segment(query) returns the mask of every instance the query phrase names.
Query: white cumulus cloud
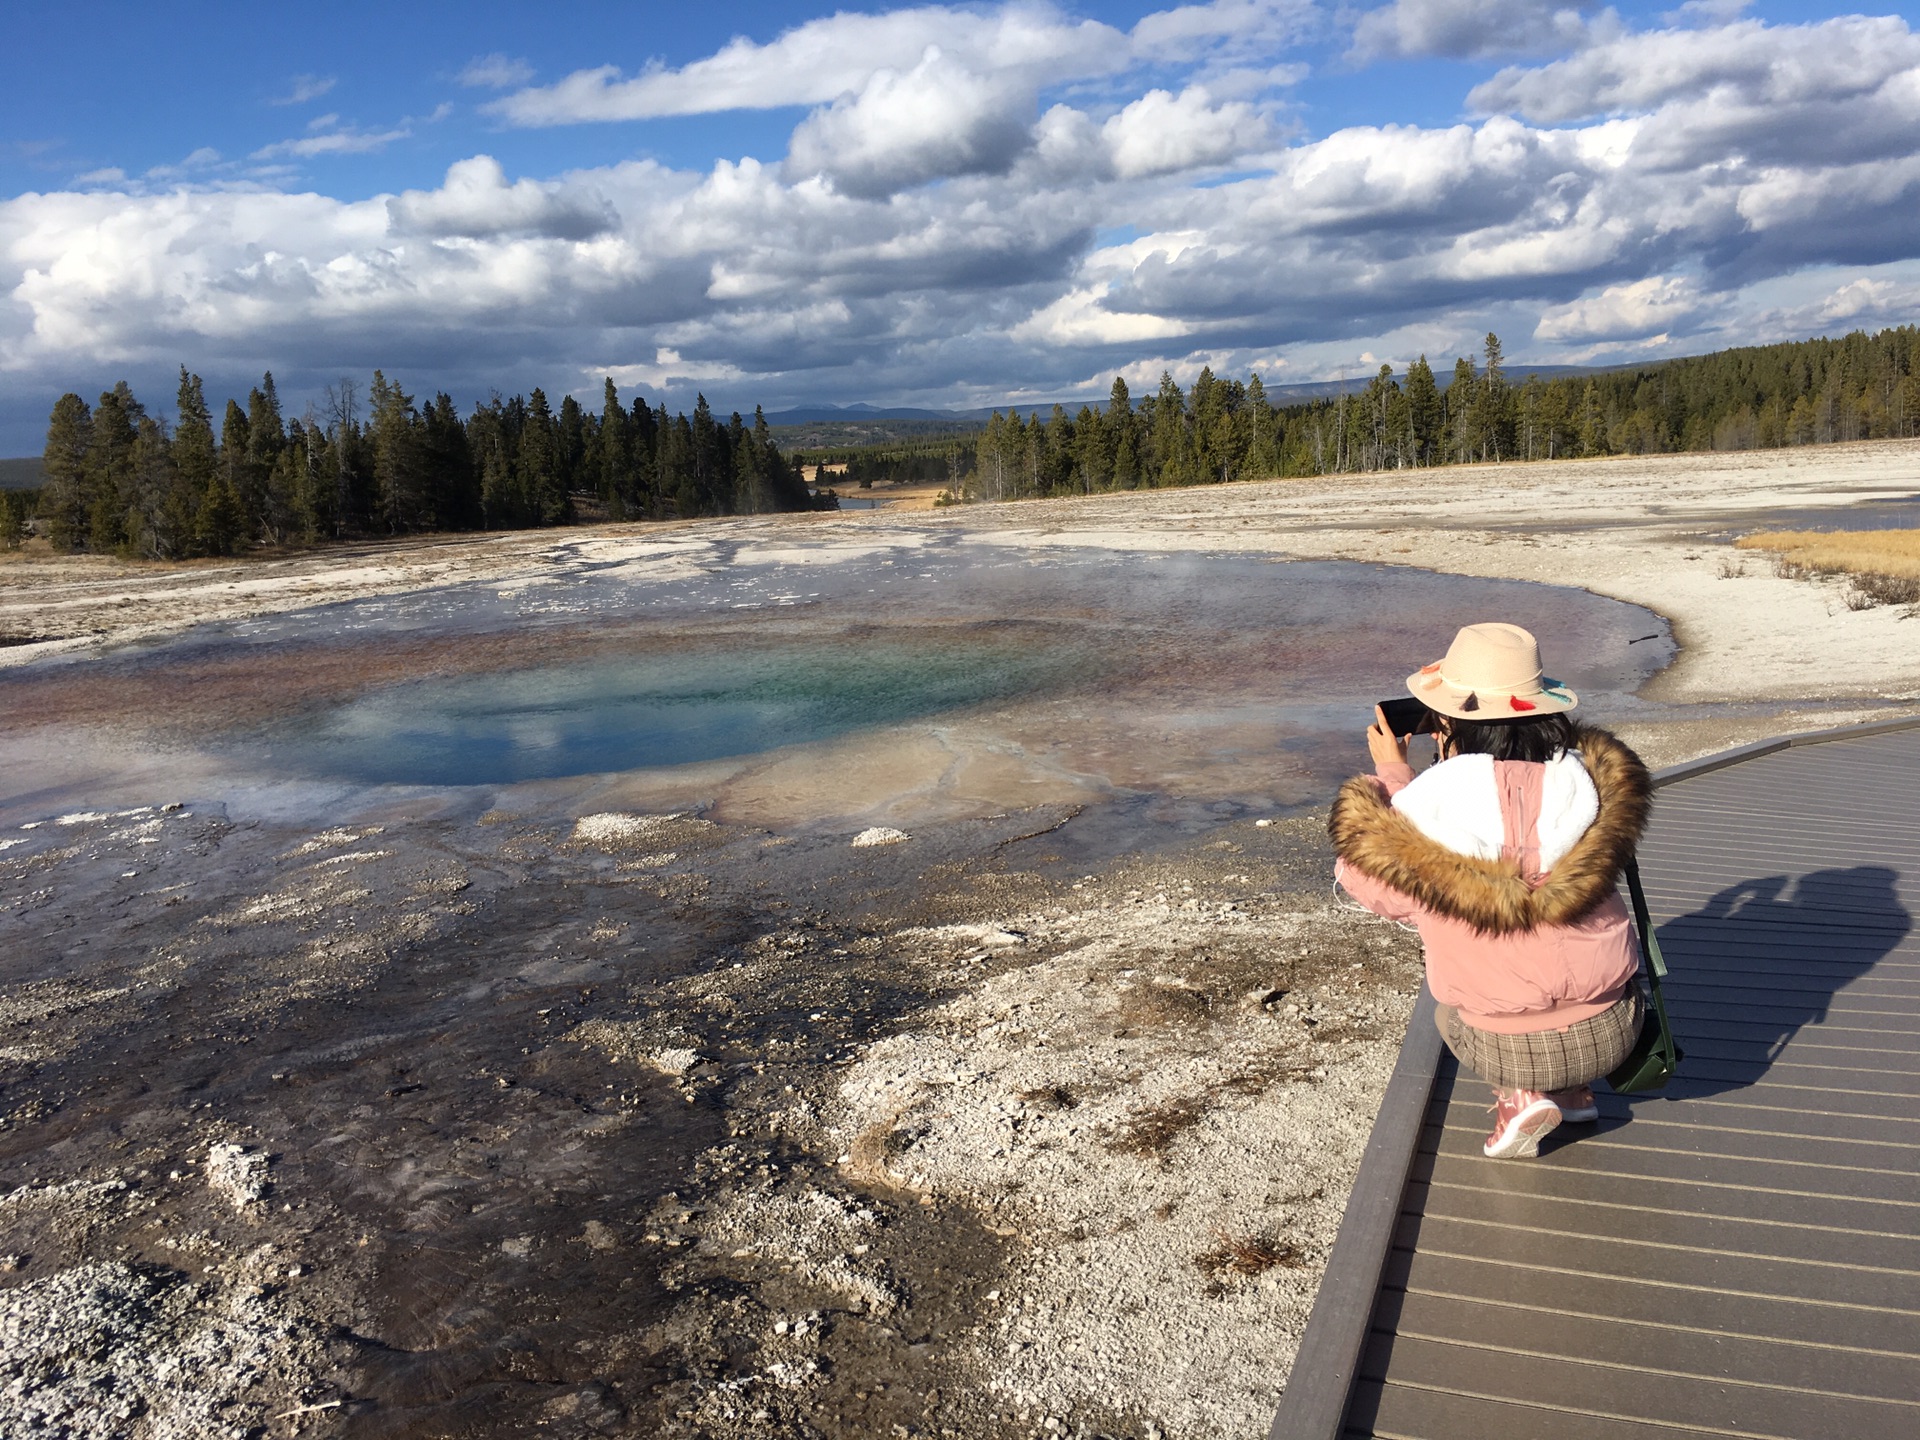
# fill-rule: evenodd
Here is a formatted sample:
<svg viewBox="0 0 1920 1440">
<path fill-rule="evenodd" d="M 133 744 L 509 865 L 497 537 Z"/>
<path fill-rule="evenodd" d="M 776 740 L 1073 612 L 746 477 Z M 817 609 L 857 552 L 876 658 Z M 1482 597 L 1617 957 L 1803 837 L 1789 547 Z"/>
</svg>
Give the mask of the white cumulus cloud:
<svg viewBox="0 0 1920 1440">
<path fill-rule="evenodd" d="M 1104 74 L 1124 66 L 1129 53 L 1125 34 L 1094 20 L 1073 20 L 1045 6 L 1008 5 L 986 13 L 937 5 L 867 15 L 843 12 L 801 24 L 764 45 L 739 36 L 713 55 L 677 68 L 655 65 L 630 78 L 612 65 L 576 71 L 550 86 L 524 89 L 493 104 L 494 111 L 516 124 L 536 126 L 826 104 L 861 91 L 878 72 L 912 72 L 932 46 L 969 71 L 1064 78 Z"/>
<path fill-rule="evenodd" d="M 1115 174 L 1127 180 L 1222 164 L 1266 146 L 1272 138 L 1268 122 L 1246 102 L 1234 101 L 1216 106 L 1205 87 L 1192 86 L 1175 95 L 1163 89 L 1153 89 L 1106 121 L 1101 130 Z"/>
<path fill-rule="evenodd" d="M 1612 113 L 1649 110 L 1676 101 L 1767 105 L 1787 117 L 1792 107 L 1816 101 L 1867 97 L 1920 64 L 1920 39 L 1901 18 L 1848 16 L 1806 25 L 1771 26 L 1755 19 L 1703 30 L 1666 30 L 1623 35 L 1542 67 L 1505 69 L 1470 93 L 1469 102 L 1482 113 L 1510 112 L 1540 123 L 1558 123 Z"/>
<path fill-rule="evenodd" d="M 879 197 L 931 179 L 970 174 L 1003 173 L 1027 145 L 1035 102 L 1034 92 L 1016 79 L 976 75 L 931 45 L 909 71 L 875 71 L 858 91 L 810 114 L 793 132 L 786 169 L 794 176 L 825 175 L 848 194 Z"/>
<path fill-rule="evenodd" d="M 1543 311 L 1534 333 L 1536 339 L 1567 342 L 1637 338 L 1670 331 L 1692 317 L 1700 308 L 1701 298 L 1694 283 L 1686 277 L 1652 276 L 1632 283 L 1610 286 L 1595 295 Z"/>
</svg>

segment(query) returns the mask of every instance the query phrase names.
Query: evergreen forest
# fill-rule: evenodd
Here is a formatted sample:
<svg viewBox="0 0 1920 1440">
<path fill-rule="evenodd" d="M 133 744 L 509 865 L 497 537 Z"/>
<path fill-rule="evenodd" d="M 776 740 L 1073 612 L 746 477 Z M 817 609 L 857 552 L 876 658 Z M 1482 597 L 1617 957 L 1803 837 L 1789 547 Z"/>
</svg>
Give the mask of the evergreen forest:
<svg viewBox="0 0 1920 1440">
<path fill-rule="evenodd" d="M 1477 356 L 1458 358 L 1443 382 L 1423 356 L 1399 376 L 1387 364 L 1360 390 L 1295 405 L 1273 405 L 1257 373 L 1244 383 L 1202 370 L 1188 391 L 1163 373 L 1157 392 L 1136 400 L 1118 377 L 1104 406 L 993 415 L 980 432 L 783 455 L 762 414 L 718 421 L 702 395 L 690 417 L 622 398 L 609 378 L 598 415 L 566 396 L 555 411 L 543 391 L 480 403 L 463 419 L 445 392 L 422 406 L 377 370 L 365 395 L 343 380 L 301 418 L 284 419 L 270 373 L 242 404 L 228 400 L 217 429 L 199 378 L 182 368 L 173 427 L 147 412 L 123 381 L 90 406 L 70 392 L 52 408 L 39 494 L 0 497 L 0 545 L 17 545 L 33 515 L 56 548 L 159 558 L 236 554 L 253 548 L 432 530 L 504 529 L 563 524 L 580 518 L 655 519 L 761 513 L 837 506 L 833 492 L 809 493 L 806 465 L 844 466 L 844 483 L 939 482 L 951 500 L 990 500 L 1522 460 L 1781 447 L 1920 436 L 1920 328 L 1912 325 L 1588 373 L 1514 380 L 1492 333 Z"/>
<path fill-rule="evenodd" d="M 445 392 L 422 405 L 377 370 L 363 398 L 352 380 L 327 387 L 323 405 L 299 418 L 284 417 L 270 372 L 242 404 L 228 399 L 217 427 L 200 378 L 181 367 L 175 424 L 151 415 L 123 381 L 91 405 L 72 392 L 52 407 L 36 513 L 53 547 L 160 559 L 241 553 L 259 546 L 308 545 L 327 540 L 428 531 L 523 528 L 570 523 L 583 508 L 612 519 L 652 519 L 800 510 L 837 504 L 831 493 L 812 497 L 797 462 L 780 452 L 759 409 L 750 425 L 737 412 L 723 423 L 700 396 L 691 418 L 635 398 L 627 405 L 609 378 L 597 416 L 566 396 L 555 411 L 542 389 L 504 400 L 497 393 L 463 419 Z"/>
<path fill-rule="evenodd" d="M 1480 356 L 1459 358 L 1443 381 L 1423 357 L 1398 376 L 1385 364 L 1361 391 L 1289 406 L 1272 405 L 1257 373 L 1244 383 L 1202 370 L 1188 392 L 1164 373 L 1156 393 L 1135 400 L 1117 377 L 1105 407 L 994 415 L 978 436 L 804 455 L 808 461 L 844 464 L 848 484 L 950 479 L 953 498 L 999 499 L 1505 461 L 1781 447 L 1920 435 L 1920 327 L 1732 350 L 1614 371 L 1512 380 L 1497 336 L 1489 333 Z"/>
</svg>

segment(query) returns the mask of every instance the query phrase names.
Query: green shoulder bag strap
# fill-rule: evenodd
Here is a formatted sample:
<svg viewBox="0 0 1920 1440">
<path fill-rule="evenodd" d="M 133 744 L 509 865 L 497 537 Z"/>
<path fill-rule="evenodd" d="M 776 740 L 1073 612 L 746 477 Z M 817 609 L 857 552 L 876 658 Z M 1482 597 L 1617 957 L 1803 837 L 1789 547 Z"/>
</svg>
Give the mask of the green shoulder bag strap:
<svg viewBox="0 0 1920 1440">
<path fill-rule="evenodd" d="M 1648 987 L 1654 1012 L 1653 1021 L 1626 1062 L 1608 1078 L 1613 1090 L 1629 1093 L 1659 1089 L 1670 1079 L 1683 1055 L 1675 1040 L 1664 1003 L 1661 982 L 1668 973 L 1651 919 L 1635 856 L 1629 858 L 1624 867 L 1648 978 Z"/>
</svg>

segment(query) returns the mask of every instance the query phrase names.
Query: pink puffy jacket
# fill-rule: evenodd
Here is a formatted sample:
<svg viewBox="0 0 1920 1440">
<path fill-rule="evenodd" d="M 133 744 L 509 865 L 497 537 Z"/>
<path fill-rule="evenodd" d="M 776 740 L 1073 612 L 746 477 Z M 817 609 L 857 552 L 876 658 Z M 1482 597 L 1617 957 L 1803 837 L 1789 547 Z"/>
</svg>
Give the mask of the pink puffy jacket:
<svg viewBox="0 0 1920 1440">
<path fill-rule="evenodd" d="M 1480 1029 L 1510 1033 L 1563 1028 L 1599 1013 L 1621 998 L 1639 963 L 1629 915 L 1614 886 L 1643 829 L 1652 789 L 1639 758 L 1607 732 L 1585 727 L 1575 750 L 1544 765 L 1465 754 L 1437 764 L 1417 778 L 1405 764 L 1382 765 L 1374 777 L 1358 777 L 1344 786 L 1328 823 L 1339 855 L 1335 879 L 1358 902 L 1383 917 L 1414 923 L 1423 939 L 1429 987 L 1439 1002 L 1457 1007 L 1466 1022 Z"/>
</svg>

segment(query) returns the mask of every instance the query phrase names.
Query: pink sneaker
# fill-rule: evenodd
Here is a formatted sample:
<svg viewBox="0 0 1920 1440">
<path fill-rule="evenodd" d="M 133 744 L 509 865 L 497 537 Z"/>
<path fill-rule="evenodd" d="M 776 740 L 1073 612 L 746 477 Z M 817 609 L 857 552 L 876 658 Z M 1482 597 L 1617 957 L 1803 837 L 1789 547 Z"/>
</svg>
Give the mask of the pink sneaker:
<svg viewBox="0 0 1920 1440">
<path fill-rule="evenodd" d="M 1545 1093 L 1546 1098 L 1554 1103 L 1560 1110 L 1563 1123 L 1588 1123 L 1597 1121 L 1599 1114 L 1596 1101 L 1590 1086 L 1583 1085 L 1562 1090 Z"/>
<path fill-rule="evenodd" d="M 1561 1122 L 1562 1112 L 1552 1099 L 1538 1092 L 1517 1089 L 1512 1091 L 1496 1091 L 1495 1117 L 1496 1128 L 1483 1144 L 1483 1153 L 1490 1158 L 1531 1158 L 1537 1156 L 1540 1140 Z"/>
</svg>

